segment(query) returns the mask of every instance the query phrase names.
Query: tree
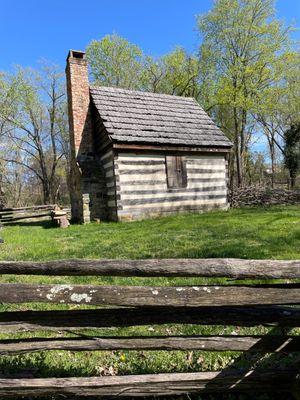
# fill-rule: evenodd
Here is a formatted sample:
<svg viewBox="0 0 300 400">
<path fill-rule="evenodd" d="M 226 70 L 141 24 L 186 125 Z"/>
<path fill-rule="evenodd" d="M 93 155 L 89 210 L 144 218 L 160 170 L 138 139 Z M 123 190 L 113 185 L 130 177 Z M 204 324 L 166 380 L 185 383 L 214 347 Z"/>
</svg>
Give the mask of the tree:
<svg viewBox="0 0 300 400">
<path fill-rule="evenodd" d="M 258 109 L 263 103 L 263 94 L 265 89 L 281 80 L 280 69 L 275 67 L 282 58 L 288 45 L 288 32 L 274 16 L 273 0 L 217 0 L 212 10 L 205 15 L 198 18 L 198 27 L 203 37 L 203 47 L 206 51 L 206 63 L 210 63 L 214 73 L 216 82 L 214 95 L 217 105 L 228 107 L 233 124 L 234 153 L 237 177 L 237 182 L 239 186 L 244 184 L 245 168 L 245 161 L 247 157 L 249 138 L 249 131 L 248 126 L 253 124 L 251 113 Z"/>
<path fill-rule="evenodd" d="M 147 58 L 144 64 L 143 85 L 146 90 L 153 92 L 163 93 L 181 96 L 188 96 L 197 97 L 199 88 L 198 84 L 199 74 L 199 60 L 194 56 L 189 55 L 183 48 L 177 47 L 171 52 L 155 60 L 151 57 Z"/>
<path fill-rule="evenodd" d="M 258 111 L 254 116 L 267 139 L 268 144 L 272 170 L 272 185 L 274 185 L 274 181 L 275 167 L 277 154 L 285 157 L 285 151 L 284 147 L 285 137 L 285 132 L 290 127 L 297 124 L 300 120 L 300 55 L 296 52 L 288 52 L 281 61 L 277 63 L 277 68 L 280 68 L 280 73 L 277 75 L 283 77 L 277 85 L 273 85 L 264 90 L 263 102 L 260 106 Z"/>
<path fill-rule="evenodd" d="M 10 164 L 22 166 L 41 183 L 44 203 L 55 202 L 59 189 L 59 179 L 57 179 L 57 170 L 65 154 L 62 143 L 67 131 L 65 111 L 65 94 L 63 76 L 55 66 L 44 66 L 41 73 L 32 70 L 20 68 L 12 75 L 7 75 L 2 96 L 4 107 L 0 109 L 0 119 L 7 145 L 4 153 L 3 160 Z"/>
<path fill-rule="evenodd" d="M 111 35 L 106 35 L 103 39 L 98 41 L 94 40 L 87 46 L 87 56 L 90 67 L 92 80 L 99 85 L 119 87 L 129 89 L 143 90 L 153 92 L 171 94 L 182 96 L 198 96 L 199 60 L 194 56 L 189 55 L 183 48 L 177 47 L 171 52 L 161 57 L 157 58 L 146 56 L 138 46 L 115 34 Z"/>
<path fill-rule="evenodd" d="M 284 149 L 284 159 L 285 165 L 289 172 L 291 188 L 294 188 L 297 175 L 300 170 L 300 123 L 296 125 L 293 125 L 285 132 L 284 137 L 285 142 Z"/>
<path fill-rule="evenodd" d="M 106 35 L 102 40 L 93 40 L 87 47 L 86 52 L 90 67 L 92 79 L 96 84 L 104 86 L 110 86 L 121 87 L 129 89 L 140 89 L 143 70 L 143 54 L 139 47 L 131 43 L 127 40 L 115 34 L 111 35 Z"/>
</svg>

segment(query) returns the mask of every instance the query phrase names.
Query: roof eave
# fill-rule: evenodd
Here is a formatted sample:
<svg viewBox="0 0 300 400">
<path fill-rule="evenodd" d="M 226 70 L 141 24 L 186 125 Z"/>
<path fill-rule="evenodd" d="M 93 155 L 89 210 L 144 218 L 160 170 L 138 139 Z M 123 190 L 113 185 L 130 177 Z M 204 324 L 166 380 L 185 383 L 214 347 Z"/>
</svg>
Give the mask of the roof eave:
<svg viewBox="0 0 300 400">
<path fill-rule="evenodd" d="M 200 153 L 228 153 L 231 151 L 232 145 L 224 146 L 196 146 L 198 145 L 192 146 L 188 146 L 169 144 L 155 144 L 137 143 L 119 142 L 113 141 L 113 148 L 117 150 L 124 151 L 128 150 L 135 151 L 146 151 L 165 152 Z"/>
</svg>

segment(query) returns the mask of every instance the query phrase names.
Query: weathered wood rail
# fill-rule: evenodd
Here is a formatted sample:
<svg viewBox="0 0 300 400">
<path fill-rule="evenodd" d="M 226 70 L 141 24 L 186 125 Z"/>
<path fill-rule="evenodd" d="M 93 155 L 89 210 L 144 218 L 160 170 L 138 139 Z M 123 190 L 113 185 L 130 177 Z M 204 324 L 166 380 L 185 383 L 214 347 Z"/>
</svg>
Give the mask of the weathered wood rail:
<svg viewBox="0 0 300 400">
<path fill-rule="evenodd" d="M 20 208 L 5 208 L 0 211 L 0 222 L 5 224 L 6 223 L 10 223 L 25 220 L 38 219 L 42 219 L 47 217 L 51 218 L 51 212 L 53 212 L 56 206 L 54 205 L 41 205 L 37 206 L 31 206 Z"/>
<path fill-rule="evenodd" d="M 0 332 L 33 331 L 50 330 L 55 332 L 65 329 L 116 327 L 172 323 L 208 325 L 273 326 L 278 330 L 270 335 L 152 336 L 95 336 L 57 337 L 49 338 L 33 336 L 28 338 L 0 340 L 0 355 L 12 355 L 38 351 L 58 350 L 63 351 L 140 350 L 168 350 L 235 351 L 259 354 L 263 357 L 268 353 L 300 353 L 300 336 L 289 333 L 292 328 L 300 327 L 300 284 L 289 279 L 300 279 L 300 261 L 213 259 L 185 260 L 66 260 L 43 262 L 0 262 L 0 274 L 66 276 L 179 277 L 227 278 L 222 285 L 186 283 L 180 286 L 162 286 L 100 285 L 48 284 L 0 283 L 0 303 L 28 303 L 33 302 L 63 304 L 94 305 L 99 308 L 89 309 L 33 311 L 0 311 Z M 284 392 L 299 394 L 299 365 L 293 364 L 292 368 L 268 370 L 264 369 L 235 370 L 231 368 L 223 371 L 145 375 L 68 378 L 25 378 L 0 377 L 0 397 L 64 395 L 124 397 L 173 395 L 198 392 L 205 393 L 241 391 Z M 260 283 L 242 283 L 242 279 L 260 279 Z M 262 279 L 280 279 L 279 283 L 261 283 Z"/>
<path fill-rule="evenodd" d="M 20 208 L 7 208 L 0 210 L 0 223 L 5 224 L 10 223 L 14 223 L 24 221 L 43 221 L 46 219 L 57 221 L 58 224 L 63 227 L 67 227 L 69 225 L 68 220 L 68 209 L 63 210 L 55 204 L 53 205 L 47 205 L 31 206 Z"/>
<path fill-rule="evenodd" d="M 135 260 L 112 260 L 79 259 L 61 260 L 41 262 L 28 262 L 0 261 L 0 266 L 1 274 L 33 275 L 74 276 L 115 276 L 138 277 L 222 277 L 236 279 L 294 279 L 300 277 L 300 261 L 294 260 L 255 260 L 222 258 L 223 259 L 157 259 Z"/>
</svg>

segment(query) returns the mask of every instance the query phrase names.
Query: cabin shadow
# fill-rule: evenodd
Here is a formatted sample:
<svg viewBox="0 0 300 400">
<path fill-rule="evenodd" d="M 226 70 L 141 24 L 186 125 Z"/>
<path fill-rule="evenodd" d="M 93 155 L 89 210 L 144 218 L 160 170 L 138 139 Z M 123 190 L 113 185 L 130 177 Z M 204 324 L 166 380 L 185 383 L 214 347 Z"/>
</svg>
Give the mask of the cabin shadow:
<svg viewBox="0 0 300 400">
<path fill-rule="evenodd" d="M 191 395 L 190 398 L 194 400 L 252 400 L 254 395 L 256 400 L 296 400 L 291 391 L 292 387 L 287 387 L 286 391 L 283 390 L 281 385 L 288 386 L 287 384 L 276 377 L 276 373 L 287 368 L 289 365 L 291 368 L 291 380 L 293 377 L 293 371 L 298 370 L 300 365 L 299 351 L 297 356 L 290 357 L 291 353 L 288 352 L 295 350 L 293 347 L 293 340 L 288 336 L 293 328 L 278 327 L 274 327 L 269 333 L 260 338 L 260 340 L 247 351 L 238 356 L 231 365 L 223 369 L 218 376 L 227 377 L 238 371 L 241 373 L 239 378 L 224 387 L 225 394 L 219 394 Z M 273 382 L 266 386 L 266 391 L 259 391 L 251 388 L 258 382 L 263 385 L 264 380 L 260 373 L 264 371 L 266 364 L 273 367 L 274 375 Z M 219 381 L 215 382 L 213 380 L 206 384 L 206 392 L 212 392 L 217 388 Z M 278 387 L 278 392 L 274 392 L 274 386 Z M 272 343 L 270 340 L 271 337 L 277 339 Z M 257 375 L 253 381 L 253 374 Z M 247 393 L 244 389 L 248 386 Z M 240 368 L 243 363 L 244 369 Z M 270 375 L 265 378 L 270 379 Z"/>
<path fill-rule="evenodd" d="M 4 229 L 7 226 L 13 227 L 17 226 L 22 227 L 41 227 L 44 229 L 56 229 L 57 227 L 53 221 L 49 220 L 45 220 L 43 221 L 24 221 L 8 222 L 3 225 Z"/>
</svg>

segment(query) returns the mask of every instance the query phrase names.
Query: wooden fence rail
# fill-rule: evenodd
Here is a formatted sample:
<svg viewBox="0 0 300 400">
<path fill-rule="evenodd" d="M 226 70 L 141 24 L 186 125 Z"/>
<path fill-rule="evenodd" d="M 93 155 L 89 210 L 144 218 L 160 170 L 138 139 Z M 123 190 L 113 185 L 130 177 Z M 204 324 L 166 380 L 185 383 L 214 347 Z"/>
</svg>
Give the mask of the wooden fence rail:
<svg viewBox="0 0 300 400">
<path fill-rule="evenodd" d="M 0 303 L 46 303 L 83 305 L 84 309 L 31 311 L 0 311 L 0 332 L 35 331 L 59 331 L 67 329 L 118 327 L 158 324 L 196 324 L 203 325 L 274 326 L 275 331 L 270 335 L 248 335 L 126 336 L 78 335 L 72 338 L 63 336 L 47 338 L 34 335 L 28 338 L 0 340 L 0 355 L 12 355 L 39 351 L 58 350 L 62 351 L 143 350 L 167 350 L 236 351 L 262 354 L 273 353 L 287 354 L 300 352 L 300 336 L 291 333 L 291 328 L 300 328 L 300 285 L 296 281 L 291 284 L 290 279 L 300 279 L 300 261 L 212 259 L 185 260 L 69 260 L 42 262 L 0 262 L 0 274 L 65 275 L 80 275 L 138 277 L 201 277 L 210 278 L 221 277 L 238 280 L 247 279 L 281 279 L 279 283 L 231 283 L 199 285 L 191 284 L 187 281 L 179 286 L 147 286 L 117 285 L 79 285 L 67 282 L 63 284 L 46 284 L 0 283 Z M 0 377 L 0 397 L 64 395 L 126 397 L 173 395 L 198 392 L 209 393 L 229 391 L 294 392 L 297 396 L 298 388 L 299 365 L 293 364 L 292 368 L 271 370 L 264 369 L 234 370 L 229 368 L 223 371 L 213 372 L 181 373 L 145 375 L 65 378 L 22 378 Z M 99 308 L 85 309 L 86 305 L 95 305 Z M 283 283 L 282 279 L 288 279 L 290 283 Z"/>
<path fill-rule="evenodd" d="M 67 218 L 68 210 L 69 209 L 61 210 L 57 205 L 47 205 L 31 206 L 20 208 L 6 208 L 0 210 L 0 223 L 4 224 L 30 220 L 39 221 L 39 220 L 44 221 L 46 218 L 51 219 L 58 219 L 63 217 Z"/>
<path fill-rule="evenodd" d="M 0 261 L 0 266 L 1 274 L 33 275 L 74 276 L 113 276 L 136 277 L 207 277 L 211 278 L 220 277 L 236 279 L 300 279 L 300 260 L 258 260 L 236 259 L 225 258 L 223 259 L 164 259 L 128 260 L 117 260 L 113 259 L 109 260 L 104 259 L 100 260 L 73 259 L 41 262 Z"/>
<path fill-rule="evenodd" d="M 252 349 L 256 352 L 272 352 L 276 353 L 297 352 L 300 348 L 300 337 L 287 335 L 283 337 L 274 335 L 268 336 L 223 336 L 167 336 L 147 337 L 143 336 L 137 337 L 100 337 L 94 336 L 90 338 L 43 338 L 21 339 L 2 340 L 0 343 L 0 355 L 5 355 L 47 350 L 91 351 L 108 350 L 190 350 L 213 351 L 248 351 Z"/>
<path fill-rule="evenodd" d="M 5 396 L 35 396 L 59 394 L 64 395 L 92 396 L 141 397 L 175 395 L 186 393 L 201 392 L 209 393 L 246 391 L 249 392 L 258 387 L 264 392 L 289 392 L 297 376 L 296 370 L 255 371 L 237 371 L 229 373 L 215 372 L 183 373 L 158 374 L 123 376 L 110 376 L 83 378 L 6 379 L 0 379 L 0 395 Z"/>
<path fill-rule="evenodd" d="M 300 287 L 291 284 L 266 286 L 212 286 L 182 286 L 172 287 L 154 286 L 150 287 L 146 286 L 121 286 L 75 285 L 66 284 L 60 285 L 0 284 L 0 302 L 5 303 L 22 303 L 37 302 L 63 304 L 61 303 L 72 304 L 107 305 L 124 306 L 129 307 L 136 306 L 140 307 L 149 306 L 190 307 L 210 306 L 251 305 L 275 305 L 300 304 Z"/>
<path fill-rule="evenodd" d="M 300 309 L 287 307 L 275 306 L 231 307 L 217 307 L 209 306 L 207 307 L 188 308 L 182 307 L 178 308 L 174 307 L 159 307 L 159 312 L 156 307 L 130 308 L 115 308 L 79 310 L 34 311 L 24 311 L 4 312 L 0 313 L 0 332 L 32 331 L 39 330 L 48 330 L 59 331 L 66 328 L 71 329 L 96 328 L 119 327 L 125 327 L 145 325 L 181 324 L 202 325 L 235 325 L 247 327 L 258 326 L 266 326 L 284 328 L 300 327 Z"/>
<path fill-rule="evenodd" d="M 0 211 L 0 222 L 5 224 L 6 223 L 10 223 L 25 220 L 38 219 L 42 219 L 46 217 L 51 218 L 51 214 L 55 209 L 56 205 L 41 205 L 39 206 L 35 206 L 20 208 L 5 208 Z"/>
</svg>

